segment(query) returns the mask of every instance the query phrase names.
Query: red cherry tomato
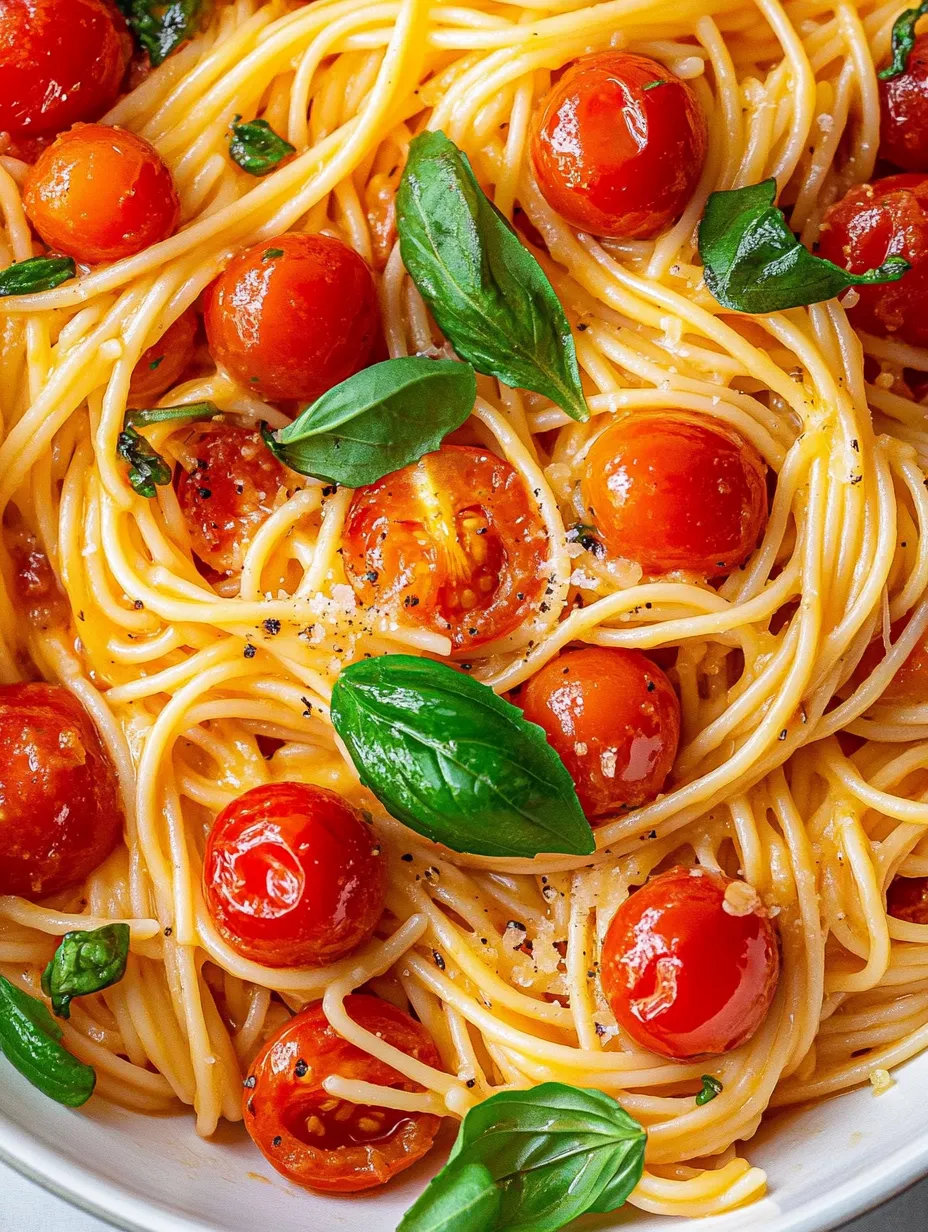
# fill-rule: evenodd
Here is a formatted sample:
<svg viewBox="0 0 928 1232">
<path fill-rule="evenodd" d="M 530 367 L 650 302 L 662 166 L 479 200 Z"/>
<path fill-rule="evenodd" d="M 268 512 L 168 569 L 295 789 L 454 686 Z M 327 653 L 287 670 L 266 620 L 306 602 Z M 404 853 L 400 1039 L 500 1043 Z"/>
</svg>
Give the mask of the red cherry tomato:
<svg viewBox="0 0 928 1232">
<path fill-rule="evenodd" d="M 291 234 L 264 241 L 236 257 L 212 286 L 206 297 L 205 321 L 210 353 L 240 383 L 267 400 L 296 399 L 312 400 L 370 364 L 382 339 L 377 295 L 369 268 L 358 254 L 338 240 L 324 235 Z"/>
<path fill-rule="evenodd" d="M 208 835 L 204 858 L 203 886 L 207 907 L 218 930 L 228 943 L 242 956 L 273 967 L 320 966 L 342 957 L 371 937 L 384 906 L 384 860 L 374 833 L 361 814 L 335 792 L 306 784 L 287 782 L 252 788 L 221 811 Z"/>
<path fill-rule="evenodd" d="M 0 130 L 20 139 L 54 134 L 79 121 L 95 120 L 115 101 L 132 54 L 132 43 L 124 18 L 109 0 L 0 0 Z"/>
<path fill-rule="evenodd" d="M 597 235 L 645 238 L 656 234 L 674 222 L 684 210 L 700 178 L 708 141 L 706 120 L 691 88 L 658 62 L 648 57 L 610 50 L 581 58 L 564 73 L 545 99 L 535 121 L 531 141 L 531 153 L 539 188 L 551 207 L 574 227 Z"/>
<path fill-rule="evenodd" d="M 910 923 L 928 925 L 928 877 L 909 877 L 895 876 L 887 891 L 887 911 L 890 916 Z"/>
<path fill-rule="evenodd" d="M 545 528 L 520 476 L 508 462 L 478 447 L 449 445 L 355 493 L 345 524 L 343 561 L 348 578 L 363 604 L 375 604 L 407 621 L 448 635 L 456 651 L 474 648 L 507 635 L 527 619 L 539 602 L 548 580 L 543 568 L 548 548 Z"/>
<path fill-rule="evenodd" d="M 780 966 L 777 933 L 768 919 L 753 909 L 751 888 L 708 870 L 676 868 L 651 879 L 620 906 L 604 941 L 601 973 L 603 988 L 619 1025 L 643 1048 L 674 1059 L 727 1052 L 749 1039 L 765 1019 L 775 992 Z"/>
<path fill-rule="evenodd" d="M 189 308 L 169 326 L 160 339 L 143 353 L 133 371 L 129 391 L 129 404 L 134 407 L 149 407 L 164 393 L 179 382 L 195 353 L 198 318 L 193 308 Z"/>
<path fill-rule="evenodd" d="M 624 807 L 641 805 L 658 795 L 673 764 L 680 735 L 680 706 L 672 686 L 660 668 L 639 651 L 592 647 L 572 651 L 554 658 L 530 680 L 521 698 L 526 719 L 541 726 L 574 780 L 581 805 L 589 818 L 604 817 Z"/>
<path fill-rule="evenodd" d="M 892 678 L 881 696 L 881 700 L 904 705 L 924 702 L 928 697 L 928 633 L 916 643 L 912 651 Z M 854 672 L 851 683 L 855 690 L 885 658 L 885 650 L 882 637 L 878 637 L 868 647 Z M 907 617 L 891 625 L 890 638 L 892 643 L 896 642 L 907 624 Z"/>
<path fill-rule="evenodd" d="M 917 35 L 904 72 L 888 80 L 879 80 L 880 110 L 880 136 L 879 157 L 906 171 L 915 172 L 928 172 L 928 34 Z"/>
<path fill-rule="evenodd" d="M 114 849 L 122 834 L 123 814 L 115 772 L 88 714 L 72 694 L 60 686 L 43 683 L 0 685 L 0 743 L 4 750 L 0 778 L 0 895 L 19 895 L 34 901 L 81 884 Z"/>
<path fill-rule="evenodd" d="M 928 345 L 928 176 L 902 173 L 853 188 L 826 213 L 819 241 L 819 255 L 852 272 L 861 273 L 882 264 L 891 255 L 904 257 L 912 266 L 899 282 L 854 287 L 859 299 L 847 312 L 853 326 L 879 336 L 889 336 L 918 347 Z"/>
<path fill-rule="evenodd" d="M 181 207 L 170 171 L 151 144 L 127 130 L 96 124 L 78 125 L 62 135 L 42 154 L 26 178 L 23 201 L 29 220 L 49 247 L 89 264 L 128 257 L 170 236 L 177 224 Z"/>
<path fill-rule="evenodd" d="M 754 548 L 767 520 L 766 466 L 754 447 L 729 427 L 706 416 L 678 411 L 653 411 L 618 418 L 596 439 L 587 457 L 582 492 L 591 517 L 611 554 L 638 562 L 647 574 L 684 570 L 707 578 L 725 575 L 744 561 Z"/>
</svg>

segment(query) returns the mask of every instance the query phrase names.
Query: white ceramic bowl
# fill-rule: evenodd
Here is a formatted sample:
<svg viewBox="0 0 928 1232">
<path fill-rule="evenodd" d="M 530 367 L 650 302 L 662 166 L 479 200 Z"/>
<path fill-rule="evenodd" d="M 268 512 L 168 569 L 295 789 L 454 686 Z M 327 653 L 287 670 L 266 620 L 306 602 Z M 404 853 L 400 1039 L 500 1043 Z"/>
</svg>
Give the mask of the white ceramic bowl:
<svg viewBox="0 0 928 1232">
<path fill-rule="evenodd" d="M 344 1199 L 318 1197 L 289 1184 L 266 1164 L 241 1127 L 227 1128 L 208 1143 L 197 1138 L 188 1114 L 145 1118 L 97 1100 L 82 1112 L 73 1112 L 46 1100 L 0 1060 L 0 1157 L 48 1188 L 122 1227 L 147 1232 L 332 1232 L 363 1227 L 364 1232 L 391 1232 L 441 1158 L 425 1162 L 383 1192 Z M 751 1160 L 768 1170 L 771 1192 L 760 1204 L 697 1224 L 701 1232 L 825 1232 L 893 1195 L 928 1172 L 928 1054 L 897 1070 L 895 1087 L 878 1098 L 863 1089 L 816 1106 L 775 1116 L 748 1148 Z M 621 1226 L 626 1232 L 670 1232 L 683 1224 L 631 1211 L 584 1224 L 602 1229 Z"/>
</svg>

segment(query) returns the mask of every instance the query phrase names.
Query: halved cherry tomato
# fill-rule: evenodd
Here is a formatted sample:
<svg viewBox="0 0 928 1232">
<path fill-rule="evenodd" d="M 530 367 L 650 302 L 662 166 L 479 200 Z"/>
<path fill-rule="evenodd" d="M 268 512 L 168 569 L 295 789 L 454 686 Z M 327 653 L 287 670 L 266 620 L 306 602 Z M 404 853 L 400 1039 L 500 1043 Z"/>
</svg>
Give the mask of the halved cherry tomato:
<svg viewBox="0 0 928 1232">
<path fill-rule="evenodd" d="M 115 101 L 132 54 L 132 42 L 123 16 L 109 0 L 0 0 L 0 130 L 18 139 L 52 135 L 79 121 L 95 120 Z"/>
<path fill-rule="evenodd" d="M 777 932 L 763 913 L 760 899 L 749 886 L 704 869 L 675 868 L 651 879 L 619 907 L 604 940 L 601 972 L 603 988 L 618 1023 L 643 1048 L 675 1059 L 728 1052 L 751 1037 L 766 1017 L 776 989 L 780 964 Z"/>
<path fill-rule="evenodd" d="M 439 1116 L 354 1104 L 329 1095 L 321 1084 L 333 1075 L 414 1093 L 423 1088 L 338 1035 L 326 1019 L 320 1002 L 306 1008 L 265 1045 L 253 1064 L 244 1088 L 245 1125 L 257 1146 L 277 1170 L 295 1183 L 325 1192 L 351 1193 L 381 1185 L 423 1157 L 430 1150 L 441 1123 Z M 408 1055 L 432 1067 L 441 1068 L 439 1053 L 424 1027 L 390 1003 L 368 995 L 349 995 L 345 1001 L 346 1012 L 357 1024 Z"/>
<path fill-rule="evenodd" d="M 128 257 L 170 236 L 177 224 L 181 208 L 170 170 L 150 143 L 126 130 L 97 124 L 76 125 L 44 151 L 26 178 L 23 203 L 30 221 L 49 248 L 70 255 L 79 261 L 91 264 Z"/>
<path fill-rule="evenodd" d="M 819 255 L 856 274 L 881 265 L 889 255 L 902 256 L 912 266 L 901 281 L 853 288 L 859 297 L 847 317 L 856 327 L 879 336 L 892 337 L 915 346 L 928 346 L 928 176 L 920 174 L 899 174 L 853 188 L 826 213 L 819 241 Z"/>
<path fill-rule="evenodd" d="M 549 547 L 543 522 L 518 473 L 507 461 L 483 449 L 470 446 L 445 445 L 439 450 L 355 493 L 345 524 L 343 562 L 349 580 L 364 604 L 375 604 L 407 621 L 448 635 L 456 651 L 474 648 L 508 635 L 537 607 L 548 581 L 543 568 Z"/>
<path fill-rule="evenodd" d="M 373 362 L 375 351 L 382 340 L 378 302 L 371 272 L 359 254 L 338 240 L 325 235 L 289 234 L 262 242 L 237 256 L 213 284 L 206 298 L 205 321 L 210 353 L 242 385 L 268 400 L 295 399 L 311 400 Z"/>
<path fill-rule="evenodd" d="M 197 314 L 193 308 L 188 308 L 141 356 L 133 371 L 129 391 L 129 402 L 132 407 L 149 407 L 165 392 L 179 382 L 195 353 L 198 322 Z"/>
<path fill-rule="evenodd" d="M 928 877 L 909 877 L 895 876 L 887 891 L 887 911 L 890 916 L 910 923 L 928 925 Z"/>
<path fill-rule="evenodd" d="M 902 665 L 891 679 L 881 696 L 881 700 L 901 704 L 915 704 L 928 701 L 928 633 L 919 640 Z M 856 689 L 885 658 L 885 649 L 881 635 L 871 642 L 861 659 L 851 679 L 852 686 Z M 893 623 L 890 632 L 891 642 L 895 644 L 908 622 L 907 617 Z"/>
<path fill-rule="evenodd" d="M 928 34 L 917 35 L 904 71 L 896 77 L 879 81 L 880 109 L 880 136 L 879 157 L 903 170 L 913 172 L 928 172 Z"/>
<path fill-rule="evenodd" d="M 673 223 L 683 212 L 699 180 L 707 149 L 707 123 L 694 93 L 687 84 L 654 59 L 619 51 L 608 51 L 581 58 L 566 71 L 545 99 L 535 121 L 530 148 L 539 188 L 551 207 L 574 227 L 597 235 L 647 238 Z"/>
<path fill-rule="evenodd" d="M 44 683 L 0 685 L 0 744 L 4 749 L 0 779 L 0 895 L 19 895 L 34 901 L 81 884 L 115 848 L 122 834 L 123 814 L 116 775 L 92 721 L 80 703 L 65 687 Z"/>
<path fill-rule="evenodd" d="M 602 818 L 624 807 L 641 805 L 657 796 L 673 764 L 680 735 L 680 705 L 672 686 L 662 670 L 638 650 L 591 647 L 560 654 L 531 678 L 521 697 L 525 718 L 541 726 L 573 778 L 582 807 L 589 819 Z"/>
<path fill-rule="evenodd" d="M 766 465 L 754 447 L 727 425 L 700 414 L 671 410 L 638 413 L 618 418 L 595 440 L 587 456 L 582 491 L 587 510 L 611 554 L 637 562 L 650 575 L 682 570 L 708 578 L 725 575 L 745 560 L 755 546 L 767 519 Z"/>
<path fill-rule="evenodd" d="M 272 967 L 320 966 L 340 958 L 370 938 L 384 908 L 384 861 L 376 836 L 361 814 L 334 791 L 302 783 L 287 782 L 254 787 L 220 811 L 208 836 L 204 855 L 203 886 L 207 906 L 215 925 L 230 946 L 245 957 Z"/>
</svg>

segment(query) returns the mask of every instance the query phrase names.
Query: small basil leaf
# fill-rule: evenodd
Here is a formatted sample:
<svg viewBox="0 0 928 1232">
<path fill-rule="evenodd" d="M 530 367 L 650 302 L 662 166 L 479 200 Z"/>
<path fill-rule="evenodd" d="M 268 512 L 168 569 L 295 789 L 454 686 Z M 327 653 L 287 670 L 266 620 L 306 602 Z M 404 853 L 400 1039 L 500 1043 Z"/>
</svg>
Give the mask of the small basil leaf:
<svg viewBox="0 0 928 1232">
<path fill-rule="evenodd" d="M 425 1191 L 404 1216 L 396 1232 L 494 1232 L 499 1227 L 498 1220 L 502 1199 L 502 1193 L 488 1168 L 481 1164 L 444 1167 L 431 1182 Z"/>
<path fill-rule="evenodd" d="M 277 134 L 265 119 L 257 119 L 243 123 L 239 123 L 240 116 L 232 123 L 232 134 L 229 150 L 230 156 L 235 163 L 251 175 L 261 177 L 266 175 L 285 159 L 296 152 L 295 147 Z"/>
<path fill-rule="evenodd" d="M 17 262 L 0 271 L 0 297 L 26 294 L 53 289 L 76 276 L 76 268 L 74 260 L 69 257 L 35 257 L 21 262 Z"/>
<path fill-rule="evenodd" d="M 422 133 L 412 140 L 396 198 L 397 228 L 404 265 L 455 351 L 481 372 L 489 374 L 511 386 L 529 389 L 547 396 L 572 417 L 582 421 L 590 416 L 582 390 L 574 342 L 564 310 L 540 265 L 519 240 L 510 225 L 480 189 L 466 155 L 440 131 Z"/>
<path fill-rule="evenodd" d="M 196 35 L 204 9 L 204 0 L 118 0 L 117 4 L 126 17 L 128 24 L 140 47 L 148 53 L 152 66 L 157 67 L 182 43 Z"/>
<path fill-rule="evenodd" d="M 392 814 L 416 832 L 461 853 L 530 858 L 541 853 L 592 854 L 595 841 L 564 764 L 545 739 L 542 729 L 524 719 L 520 710 L 496 695 L 490 688 L 443 663 L 406 655 L 390 655 L 351 664 L 338 675 L 332 695 L 331 715 L 334 728 L 344 742 L 361 779 Z"/>
<path fill-rule="evenodd" d="M 75 997 L 101 991 L 121 980 L 125 972 L 129 949 L 130 929 L 125 923 L 115 923 L 93 930 L 67 932 L 42 975 L 42 990 L 51 1000 L 54 1014 L 66 1019 L 70 1017 L 70 1001 Z"/>
<path fill-rule="evenodd" d="M 464 423 L 472 411 L 476 396 L 476 377 L 470 365 L 448 360 L 408 357 L 384 361 L 362 371 L 326 392 L 291 424 L 274 434 L 265 431 L 265 441 L 283 464 L 303 474 L 351 487 L 367 485 L 437 449 L 447 434 Z"/>
<path fill-rule="evenodd" d="M 131 486 L 140 495 L 147 498 L 154 498 L 156 485 L 165 486 L 171 483 L 174 468 L 136 431 L 136 425 L 142 426 L 173 420 L 202 420 L 211 418 L 218 413 L 218 408 L 210 401 L 179 406 L 159 408 L 127 410 L 124 419 L 124 429 L 117 438 L 117 454 L 129 464 L 128 478 Z"/>
<path fill-rule="evenodd" d="M 775 206 L 776 182 L 772 177 L 756 185 L 710 194 L 699 229 L 698 243 L 707 289 L 723 307 L 750 314 L 769 313 L 828 300 L 851 286 L 896 281 L 910 268 L 909 263 L 899 256 L 889 256 L 881 266 L 857 276 L 807 251 L 790 230 L 782 211 Z"/>
<path fill-rule="evenodd" d="M 877 74 L 881 80 L 890 80 L 904 73 L 907 67 L 908 60 L 915 43 L 915 27 L 919 19 L 928 13 L 928 0 L 924 0 L 919 6 L 906 10 L 898 17 L 893 25 L 891 43 L 891 63 Z"/>
<path fill-rule="evenodd" d="M 723 1090 L 723 1084 L 715 1077 L 711 1075 L 703 1075 L 701 1080 L 702 1082 L 702 1088 L 695 1098 L 695 1102 L 697 1106 L 704 1106 L 716 1098 Z"/>
<path fill-rule="evenodd" d="M 82 1063 L 60 1045 L 62 1031 L 43 1003 L 23 992 L 4 977 L 0 975 L 0 1050 L 7 1059 L 31 1084 L 56 1101 L 70 1107 L 79 1107 L 89 1099 L 95 1086 L 96 1076 L 94 1069 Z"/>
</svg>

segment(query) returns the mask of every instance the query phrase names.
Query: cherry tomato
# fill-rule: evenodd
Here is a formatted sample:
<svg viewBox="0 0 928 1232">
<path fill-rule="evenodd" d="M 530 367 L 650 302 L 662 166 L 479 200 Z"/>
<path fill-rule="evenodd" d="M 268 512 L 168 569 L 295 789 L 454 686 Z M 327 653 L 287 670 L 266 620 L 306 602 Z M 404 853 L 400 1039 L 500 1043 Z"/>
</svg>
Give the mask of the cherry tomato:
<svg viewBox="0 0 928 1232">
<path fill-rule="evenodd" d="M 123 16 L 109 0 L 0 0 L 0 132 L 6 131 L 16 139 L 52 135 L 79 121 L 95 120 L 115 101 L 132 54 L 132 42 Z"/>
<path fill-rule="evenodd" d="M 184 445 L 195 462 L 191 470 L 180 469 L 176 481 L 177 497 L 190 535 L 193 551 L 200 560 L 220 574 L 241 570 L 246 551 L 254 535 L 276 507 L 280 493 L 296 482 L 296 477 L 273 456 L 257 431 L 225 423 L 216 422 L 194 427 Z"/>
<path fill-rule="evenodd" d="M 624 807 L 641 805 L 657 796 L 673 764 L 680 735 L 680 705 L 666 674 L 642 653 L 633 650 L 589 647 L 559 655 L 532 677 L 522 695 L 525 718 L 541 726 L 573 778 L 582 807 L 589 818 L 605 817 Z"/>
<path fill-rule="evenodd" d="M 178 383 L 193 358 L 196 348 L 198 318 L 193 308 L 189 308 L 169 326 L 160 339 L 143 353 L 133 371 L 129 391 L 130 406 L 141 407 L 151 406 L 164 393 Z"/>
<path fill-rule="evenodd" d="M 439 450 L 355 493 L 346 521 L 343 539 L 343 561 L 349 580 L 361 600 L 450 637 L 455 651 L 468 650 L 505 636 L 524 622 L 538 605 L 547 583 L 544 565 L 549 549 L 544 525 L 519 475 L 508 462 L 479 447 L 446 445 Z"/>
<path fill-rule="evenodd" d="M 267 400 L 296 399 L 312 400 L 371 363 L 381 340 L 379 307 L 371 272 L 358 254 L 338 240 L 325 235 L 290 234 L 264 241 L 236 257 L 212 286 L 206 297 L 205 321 L 210 353 L 240 383 Z"/>
<path fill-rule="evenodd" d="M 895 876 L 887 891 L 887 911 L 890 916 L 910 923 L 928 925 L 928 877 L 909 877 Z"/>
<path fill-rule="evenodd" d="M 324 1192 L 351 1193 L 381 1185 L 423 1157 L 431 1147 L 441 1123 L 438 1116 L 351 1103 L 328 1094 L 321 1084 L 333 1075 L 416 1093 L 423 1088 L 338 1035 L 327 1021 L 320 1002 L 305 1008 L 270 1039 L 256 1058 L 245 1082 L 244 1107 L 246 1128 L 259 1149 L 279 1172 L 298 1184 Z M 373 996 L 355 994 L 344 999 L 348 1014 L 357 1024 L 413 1058 L 432 1067 L 441 1068 L 440 1056 L 426 1029 L 400 1009 Z"/>
<path fill-rule="evenodd" d="M 916 704 L 928 700 L 928 633 L 918 641 L 881 695 L 881 700 L 901 704 Z M 878 636 L 868 647 L 854 672 L 851 683 L 855 690 L 885 658 L 885 649 L 882 636 Z M 895 644 L 908 622 L 907 617 L 891 624 L 890 641 Z"/>
<path fill-rule="evenodd" d="M 62 135 L 42 154 L 26 178 L 23 200 L 28 218 L 48 247 L 90 264 L 128 257 L 170 236 L 177 224 L 181 208 L 170 171 L 151 144 L 127 130 L 96 124 L 78 125 Z"/>
<path fill-rule="evenodd" d="M 761 902 L 749 886 L 704 869 L 676 868 L 652 878 L 620 906 L 610 926 L 602 949 L 602 985 L 618 1023 L 640 1046 L 663 1056 L 682 1059 L 702 1054 L 724 1054 L 749 1039 L 763 1022 L 775 993 L 780 964 L 777 934 L 769 919 L 757 912 Z"/>
<path fill-rule="evenodd" d="M 880 136 L 879 157 L 906 171 L 915 172 L 928 172 L 928 34 L 917 35 L 904 72 L 888 80 L 879 80 L 880 112 Z"/>
<path fill-rule="evenodd" d="M 649 238 L 673 223 L 683 212 L 699 180 L 707 150 L 707 123 L 692 89 L 660 63 L 648 57 L 617 51 L 609 51 L 583 57 L 567 70 L 547 96 L 535 120 L 531 141 L 531 153 L 538 185 L 549 205 L 574 227 L 598 235 Z"/>
<path fill-rule="evenodd" d="M 27 527 L 21 525 L 7 530 L 5 540 L 14 568 L 14 588 L 19 605 L 26 613 L 30 624 L 45 630 L 53 625 L 67 625 L 70 613 L 66 597 L 60 588 L 50 562 L 38 539 Z"/>
<path fill-rule="evenodd" d="M 618 418 L 595 440 L 587 456 L 582 492 L 591 519 L 611 554 L 638 562 L 649 575 L 684 569 L 707 578 L 725 575 L 744 561 L 754 548 L 767 520 L 766 466 L 754 447 L 729 427 L 706 416 L 679 411 L 653 411 Z"/>
<path fill-rule="evenodd" d="M 80 884 L 114 850 L 122 835 L 123 813 L 115 772 L 90 717 L 74 696 L 63 687 L 44 683 L 0 685 L 0 742 L 4 750 L 0 778 L 0 895 L 19 895 L 34 901 Z"/>
<path fill-rule="evenodd" d="M 333 791 L 307 784 L 287 782 L 251 788 L 220 812 L 208 836 L 204 858 L 203 887 L 209 913 L 224 939 L 242 956 L 273 967 L 320 966 L 340 958 L 370 938 L 383 910 L 385 889 L 384 861 L 375 834 L 360 812 Z"/>
<path fill-rule="evenodd" d="M 912 266 L 899 282 L 854 287 L 859 299 L 847 312 L 853 326 L 879 336 L 889 336 L 918 347 L 928 345 L 928 176 L 902 173 L 853 188 L 826 213 L 819 241 L 819 255 L 852 272 L 861 273 L 882 264 L 889 255 L 903 256 Z"/>
</svg>

